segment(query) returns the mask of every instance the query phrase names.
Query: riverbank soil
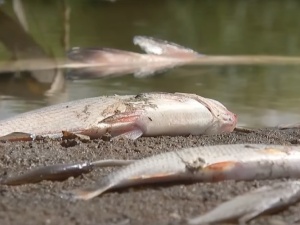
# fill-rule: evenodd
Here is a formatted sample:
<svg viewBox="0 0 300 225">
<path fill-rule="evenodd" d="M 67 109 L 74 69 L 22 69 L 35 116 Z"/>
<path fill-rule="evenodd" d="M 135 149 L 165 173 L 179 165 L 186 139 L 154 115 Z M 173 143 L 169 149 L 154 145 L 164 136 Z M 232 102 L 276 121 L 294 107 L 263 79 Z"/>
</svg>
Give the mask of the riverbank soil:
<svg viewBox="0 0 300 225">
<path fill-rule="evenodd" d="M 44 181 L 40 183 L 17 186 L 0 186 L 0 225 L 13 224 L 62 224 L 66 225 L 81 224 L 115 224 L 119 225 L 134 224 L 182 224 L 182 219 L 201 214 L 213 208 L 219 204 L 236 196 L 263 185 L 279 182 L 279 180 L 240 182 L 229 181 L 216 183 L 208 183 L 161 185 L 144 186 L 109 192 L 88 201 L 70 201 L 60 198 L 59 194 L 63 191 L 85 186 L 91 184 L 115 168 L 108 168 L 104 169 L 97 169 L 91 173 L 59 182 Z M 112 141 L 94 140 L 85 142 L 77 141 L 62 144 L 59 140 L 49 140 L 26 142 L 0 143 L 0 169 L 2 176 L 21 173 L 30 168 L 61 163 L 89 161 L 104 159 L 138 159 L 162 152 L 189 147 L 194 147 L 202 145 L 209 145 L 239 143 L 292 144 L 300 144 L 300 129 L 292 129 L 280 130 L 275 129 L 260 129 L 249 133 L 235 132 L 229 134 L 210 136 L 168 137 L 146 138 L 141 138 L 135 141 L 118 139 Z M 300 203 L 292 206 L 286 210 L 273 215 L 263 216 L 251 221 L 251 224 L 291 224 L 300 222 Z"/>
</svg>

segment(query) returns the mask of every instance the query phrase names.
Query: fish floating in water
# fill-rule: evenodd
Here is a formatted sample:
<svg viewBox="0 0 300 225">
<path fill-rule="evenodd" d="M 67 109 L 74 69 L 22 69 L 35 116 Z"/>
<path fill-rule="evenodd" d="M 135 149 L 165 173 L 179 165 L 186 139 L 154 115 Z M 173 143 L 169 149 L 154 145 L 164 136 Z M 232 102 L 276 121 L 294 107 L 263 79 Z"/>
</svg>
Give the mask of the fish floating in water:
<svg viewBox="0 0 300 225">
<path fill-rule="evenodd" d="M 119 170 L 108 175 L 92 186 L 63 193 L 62 196 L 67 198 L 88 200 L 97 196 L 109 190 L 122 187 L 126 187 L 148 183 L 156 184 L 163 182 L 208 182 L 228 180 L 238 180 L 271 179 L 293 177 L 300 178 L 300 146 L 287 146 L 273 145 L 251 144 L 235 144 L 231 145 L 223 145 L 199 147 L 164 153 L 142 159 L 135 162 Z"/>
<path fill-rule="evenodd" d="M 143 54 L 134 52 L 109 48 L 85 48 L 75 47 L 68 51 L 67 55 L 71 62 L 79 62 L 87 68 L 76 69 L 68 73 L 68 78 L 72 79 L 85 78 L 112 76 L 118 76 L 131 73 L 138 77 L 143 77 L 172 68 L 190 63 L 203 56 L 205 56 L 193 50 L 168 41 L 157 39 L 152 37 L 140 36 L 135 36 L 133 39 L 133 43 L 141 47 L 147 54 Z"/>
<path fill-rule="evenodd" d="M 300 201 L 300 181 L 288 181 L 284 182 L 280 182 L 269 186 L 264 186 L 242 195 L 236 197 L 228 201 L 223 203 L 212 210 L 203 215 L 186 220 L 189 225 L 200 225 L 215 224 L 223 222 L 237 221 L 239 225 L 240 224 L 245 224 L 249 221 L 258 216 L 269 212 L 274 211 L 280 210 L 293 204 Z"/>
<path fill-rule="evenodd" d="M 237 122 L 237 118 L 235 114 L 227 110 L 226 107 L 216 100 L 205 98 L 194 94 L 180 93 L 144 93 L 137 95 L 111 96 L 104 96 L 73 101 L 51 106 L 25 113 L 0 121 L 0 140 L 26 140 L 38 136 L 56 138 L 61 137 L 63 132 L 93 138 L 98 138 L 108 134 L 112 137 L 121 136 L 131 139 L 136 139 L 141 136 L 157 136 L 166 135 L 170 136 L 194 134 L 193 135 L 207 134 L 209 135 L 230 132 L 235 128 Z"/>
<path fill-rule="evenodd" d="M 204 65 L 266 65 L 270 64 L 274 65 L 299 64 L 300 58 L 298 57 L 270 56 L 248 56 L 244 55 L 234 56 L 212 56 L 201 54 L 189 48 L 184 47 L 172 42 L 151 37 L 143 36 L 134 36 L 133 43 L 146 52 L 146 54 L 110 48 L 102 48 L 92 47 L 88 48 L 74 47 L 67 52 L 68 63 L 58 66 L 61 68 L 68 68 L 70 69 L 67 75 L 68 79 L 89 79 L 100 78 L 110 76 L 120 76 L 128 74 L 134 74 L 135 77 L 141 78 L 171 69 L 177 67 L 187 65 L 195 65 L 199 66 Z"/>
</svg>

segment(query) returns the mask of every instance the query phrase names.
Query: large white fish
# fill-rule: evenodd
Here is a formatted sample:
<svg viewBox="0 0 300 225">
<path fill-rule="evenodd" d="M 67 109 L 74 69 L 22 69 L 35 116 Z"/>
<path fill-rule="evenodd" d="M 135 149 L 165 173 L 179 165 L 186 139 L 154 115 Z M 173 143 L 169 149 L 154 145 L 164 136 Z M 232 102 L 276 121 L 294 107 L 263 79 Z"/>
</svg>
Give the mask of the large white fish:
<svg viewBox="0 0 300 225">
<path fill-rule="evenodd" d="M 288 181 L 284 182 L 276 183 L 269 186 L 264 186 L 242 195 L 234 198 L 228 201 L 223 203 L 212 210 L 203 215 L 196 217 L 187 220 L 189 225 L 201 225 L 216 224 L 222 222 L 237 221 L 241 225 L 262 214 L 267 213 L 271 211 L 276 211 L 282 209 L 295 203 L 300 201 L 300 181 Z"/>
<path fill-rule="evenodd" d="M 63 195 L 71 198 L 88 200 L 105 192 L 112 189 L 148 183 L 157 183 L 173 181 L 181 182 L 186 181 L 194 182 L 209 181 L 236 180 L 273 179 L 278 178 L 293 177 L 300 178 L 300 146 L 287 146 L 273 145 L 251 144 L 234 144 L 232 145 L 223 145 L 199 147 L 164 153 L 152 156 L 135 162 L 103 178 L 92 187 L 84 188 L 65 193 Z"/>
<path fill-rule="evenodd" d="M 118 96 L 106 96 L 84 99 L 51 106 L 18 115 L 14 117 L 0 121 L 0 136 L 9 135 L 1 139 L 14 140 L 13 134 L 17 132 L 35 135 L 54 137 L 61 137 L 63 131 L 70 132 L 76 134 L 86 135 L 92 138 L 97 138 L 107 134 L 113 137 L 122 135 L 128 138 L 135 139 L 141 136 L 178 135 L 185 135 L 216 134 L 233 131 L 237 122 L 237 118 L 235 114 L 227 110 L 220 102 L 193 94 L 179 93 L 143 93 L 145 94 Z"/>
</svg>

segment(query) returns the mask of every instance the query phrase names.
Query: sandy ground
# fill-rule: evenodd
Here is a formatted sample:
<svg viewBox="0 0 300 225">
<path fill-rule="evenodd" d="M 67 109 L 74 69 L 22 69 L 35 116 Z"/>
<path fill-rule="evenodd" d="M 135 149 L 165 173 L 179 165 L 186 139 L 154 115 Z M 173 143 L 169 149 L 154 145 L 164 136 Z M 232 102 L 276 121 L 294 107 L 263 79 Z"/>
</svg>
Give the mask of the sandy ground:
<svg viewBox="0 0 300 225">
<path fill-rule="evenodd" d="M 91 184 L 113 169 L 98 169 L 89 174 L 59 182 L 42 181 L 41 183 L 17 186 L 0 186 L 0 224 L 65 224 L 114 224 L 118 225 L 135 224 L 182 224 L 182 219 L 204 213 L 222 202 L 251 189 L 267 184 L 278 182 L 278 180 L 243 182 L 230 181 L 215 183 L 177 184 L 165 186 L 157 185 L 125 189 L 106 193 L 89 201 L 68 201 L 60 198 L 59 193 L 64 190 L 68 190 Z M 120 139 L 112 141 L 94 140 L 87 143 L 75 142 L 73 147 L 62 147 L 61 142 L 53 140 L 20 143 L 0 143 L 0 161 L 1 175 L 20 173 L 27 169 L 39 166 L 61 163 L 115 158 L 120 159 L 136 159 L 166 151 L 195 146 L 234 143 L 260 143 L 283 144 L 300 144 L 300 129 L 277 130 L 273 129 L 264 129 L 249 133 L 233 133 L 224 135 L 206 136 L 172 137 L 142 138 L 134 141 Z M 296 204 L 277 214 L 261 217 L 252 221 L 251 224 L 291 224 L 300 222 L 300 204 Z"/>
</svg>

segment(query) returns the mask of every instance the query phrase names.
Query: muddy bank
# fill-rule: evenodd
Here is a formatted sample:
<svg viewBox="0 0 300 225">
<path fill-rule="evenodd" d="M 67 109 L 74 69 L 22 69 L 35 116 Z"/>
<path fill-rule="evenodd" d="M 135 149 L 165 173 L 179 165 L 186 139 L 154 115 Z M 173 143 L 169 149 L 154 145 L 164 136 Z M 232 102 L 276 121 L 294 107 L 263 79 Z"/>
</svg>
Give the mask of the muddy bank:
<svg viewBox="0 0 300 225">
<path fill-rule="evenodd" d="M 180 224 L 181 219 L 203 213 L 224 201 L 249 190 L 263 185 L 278 182 L 277 180 L 269 181 L 237 182 L 231 181 L 216 183 L 201 183 L 185 185 L 180 184 L 165 186 L 145 186 L 106 193 L 89 201 L 80 201 L 72 202 L 59 198 L 61 191 L 91 184 L 113 169 L 98 169 L 91 173 L 77 178 L 71 178 L 63 182 L 55 182 L 45 181 L 38 184 L 34 184 L 11 187 L 7 186 L 0 186 L 0 224 L 119 224 Z M 21 172 L 32 167 L 62 163 L 114 158 L 121 159 L 136 159 L 162 152 L 191 146 L 238 143 L 300 144 L 300 129 L 279 130 L 275 129 L 263 129 L 250 133 L 239 133 L 235 132 L 230 134 L 210 136 L 169 137 L 143 138 L 133 141 L 120 139 L 109 142 L 101 140 L 96 140 L 83 143 L 79 141 L 71 147 L 63 147 L 59 141 L 50 140 L 22 143 L 0 143 L 0 161 L 1 175 Z M 295 222 L 300 222 L 300 204 L 296 204 L 287 210 L 270 216 L 266 216 L 253 220 L 250 224 L 291 224 Z"/>
</svg>

